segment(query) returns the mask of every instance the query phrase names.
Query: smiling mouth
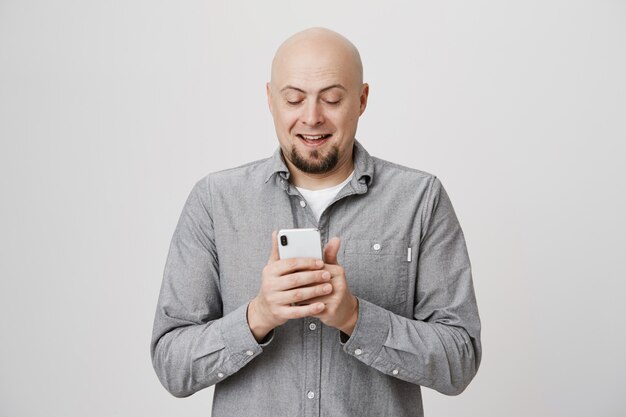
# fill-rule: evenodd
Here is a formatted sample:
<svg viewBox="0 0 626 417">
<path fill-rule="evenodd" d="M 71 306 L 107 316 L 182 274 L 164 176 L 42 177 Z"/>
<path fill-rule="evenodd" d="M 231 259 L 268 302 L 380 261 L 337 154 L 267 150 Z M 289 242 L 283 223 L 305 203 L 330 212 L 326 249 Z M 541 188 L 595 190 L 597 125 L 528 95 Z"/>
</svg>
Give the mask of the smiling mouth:
<svg viewBox="0 0 626 417">
<path fill-rule="evenodd" d="M 296 136 L 298 137 L 304 142 L 308 144 L 315 145 L 320 145 L 332 136 L 332 134 L 309 135 L 298 134 Z"/>
</svg>

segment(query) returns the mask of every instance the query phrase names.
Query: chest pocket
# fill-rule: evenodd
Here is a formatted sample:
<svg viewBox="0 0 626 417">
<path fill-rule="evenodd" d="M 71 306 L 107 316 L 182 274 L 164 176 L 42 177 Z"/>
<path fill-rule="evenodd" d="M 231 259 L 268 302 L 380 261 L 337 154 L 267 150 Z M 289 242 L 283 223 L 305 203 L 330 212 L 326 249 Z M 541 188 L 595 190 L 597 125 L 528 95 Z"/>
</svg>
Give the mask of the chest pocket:
<svg viewBox="0 0 626 417">
<path fill-rule="evenodd" d="M 403 240 L 346 240 L 343 253 L 344 260 L 341 264 L 345 270 L 349 288 L 354 295 L 380 306 L 393 310 L 391 307 L 400 305 L 407 301 L 409 266 L 407 259 L 408 244 Z"/>
</svg>

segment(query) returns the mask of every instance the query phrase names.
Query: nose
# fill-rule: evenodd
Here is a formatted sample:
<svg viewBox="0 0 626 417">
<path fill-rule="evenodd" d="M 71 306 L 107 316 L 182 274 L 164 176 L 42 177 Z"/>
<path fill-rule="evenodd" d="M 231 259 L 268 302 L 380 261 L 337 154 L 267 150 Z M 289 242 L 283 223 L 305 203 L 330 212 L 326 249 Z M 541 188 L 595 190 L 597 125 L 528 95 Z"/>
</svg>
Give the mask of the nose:
<svg viewBox="0 0 626 417">
<path fill-rule="evenodd" d="M 323 110 L 318 101 L 313 100 L 311 101 L 307 101 L 306 105 L 303 108 L 303 112 L 301 116 L 301 122 L 308 126 L 315 126 L 323 124 L 324 122 Z"/>
</svg>

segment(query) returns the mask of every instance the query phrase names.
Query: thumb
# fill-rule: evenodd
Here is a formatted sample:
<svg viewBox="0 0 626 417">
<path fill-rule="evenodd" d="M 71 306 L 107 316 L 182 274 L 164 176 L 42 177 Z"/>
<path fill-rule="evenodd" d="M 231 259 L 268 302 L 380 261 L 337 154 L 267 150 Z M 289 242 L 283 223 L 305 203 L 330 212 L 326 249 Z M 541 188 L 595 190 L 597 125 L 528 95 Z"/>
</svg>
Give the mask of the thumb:
<svg viewBox="0 0 626 417">
<path fill-rule="evenodd" d="M 338 237 L 334 237 L 324 246 L 324 262 L 328 264 L 333 264 L 337 265 L 338 264 L 337 260 L 337 256 L 341 243 L 340 239 Z"/>
<path fill-rule="evenodd" d="M 267 263 L 270 264 L 268 263 L 274 262 L 279 260 L 278 246 L 277 235 L 277 231 L 273 231 L 272 234 L 272 248 L 270 256 Z"/>
</svg>

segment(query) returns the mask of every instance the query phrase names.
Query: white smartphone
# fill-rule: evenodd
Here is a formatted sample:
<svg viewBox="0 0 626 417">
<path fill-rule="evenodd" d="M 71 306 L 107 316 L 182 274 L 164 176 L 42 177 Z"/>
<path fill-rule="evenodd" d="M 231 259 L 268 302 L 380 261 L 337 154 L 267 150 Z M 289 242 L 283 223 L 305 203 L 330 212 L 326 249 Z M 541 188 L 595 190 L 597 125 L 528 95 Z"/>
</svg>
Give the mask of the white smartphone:
<svg viewBox="0 0 626 417">
<path fill-rule="evenodd" d="M 309 258 L 315 258 L 322 259 L 322 255 L 321 238 L 319 230 L 314 228 L 306 228 L 302 229 L 283 229 L 278 231 L 278 246 L 280 259 L 284 259 L 300 257 Z"/>
</svg>

